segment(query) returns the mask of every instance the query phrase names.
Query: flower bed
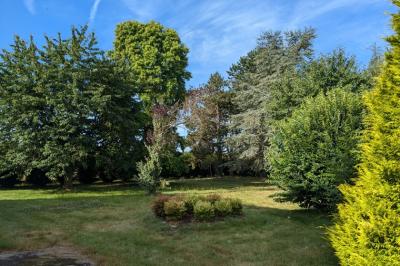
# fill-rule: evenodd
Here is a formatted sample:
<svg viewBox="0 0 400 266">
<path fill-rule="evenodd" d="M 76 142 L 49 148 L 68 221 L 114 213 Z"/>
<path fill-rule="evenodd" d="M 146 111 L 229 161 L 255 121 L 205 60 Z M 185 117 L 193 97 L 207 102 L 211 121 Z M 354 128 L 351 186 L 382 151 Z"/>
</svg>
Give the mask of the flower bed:
<svg viewBox="0 0 400 266">
<path fill-rule="evenodd" d="M 239 199 L 231 198 L 223 198 L 217 194 L 212 194 L 207 196 L 202 196 L 192 195 L 184 196 L 180 195 L 176 196 L 170 196 L 162 195 L 157 197 L 153 202 L 152 208 L 155 215 L 168 221 L 212 221 L 218 218 L 242 215 L 242 210 L 243 208 L 242 203 Z"/>
</svg>

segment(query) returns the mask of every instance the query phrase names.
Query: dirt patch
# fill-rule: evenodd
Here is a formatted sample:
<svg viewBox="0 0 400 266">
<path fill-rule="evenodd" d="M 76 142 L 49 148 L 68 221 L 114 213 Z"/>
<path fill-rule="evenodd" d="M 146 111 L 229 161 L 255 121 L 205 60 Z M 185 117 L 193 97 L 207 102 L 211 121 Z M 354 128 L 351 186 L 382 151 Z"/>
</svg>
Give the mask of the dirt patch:
<svg viewBox="0 0 400 266">
<path fill-rule="evenodd" d="M 78 252 L 68 247 L 54 247 L 45 249 L 33 251 L 0 252 L 0 266 L 32 266 L 36 265 L 45 266 L 93 266 L 96 264 L 89 259 L 83 256 Z"/>
</svg>

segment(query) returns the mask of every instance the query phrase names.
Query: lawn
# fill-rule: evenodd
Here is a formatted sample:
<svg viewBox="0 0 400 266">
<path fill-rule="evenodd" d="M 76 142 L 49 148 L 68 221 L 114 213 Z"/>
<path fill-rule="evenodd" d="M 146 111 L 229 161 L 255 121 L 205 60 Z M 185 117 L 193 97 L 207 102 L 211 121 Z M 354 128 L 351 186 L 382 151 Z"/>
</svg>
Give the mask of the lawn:
<svg viewBox="0 0 400 266">
<path fill-rule="evenodd" d="M 331 222 L 328 215 L 300 208 L 292 204 L 275 202 L 270 196 L 279 191 L 274 187 L 268 186 L 262 180 L 251 178 L 224 178 L 179 180 L 171 182 L 171 188 L 162 192 L 167 194 L 184 193 L 193 193 L 200 194 L 219 193 L 225 196 L 241 198 L 244 204 L 244 216 L 239 218 L 230 218 L 212 223 L 196 223 L 173 226 L 160 220 L 153 215 L 150 208 L 153 197 L 145 195 L 140 189 L 122 185 L 109 185 L 77 186 L 74 193 L 62 193 L 53 189 L 26 189 L 0 190 L 0 251 L 9 250 L 29 250 L 57 246 L 70 246 L 86 255 L 100 265 L 280 265 L 337 265 L 338 263 L 324 233 L 326 227 Z"/>
</svg>

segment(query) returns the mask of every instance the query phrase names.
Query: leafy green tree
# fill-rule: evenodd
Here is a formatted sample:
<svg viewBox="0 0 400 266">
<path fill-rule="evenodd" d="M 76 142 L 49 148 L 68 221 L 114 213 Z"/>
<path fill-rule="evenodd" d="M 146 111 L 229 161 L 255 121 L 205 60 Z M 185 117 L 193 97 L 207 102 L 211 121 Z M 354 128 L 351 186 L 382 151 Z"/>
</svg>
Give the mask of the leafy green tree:
<svg viewBox="0 0 400 266">
<path fill-rule="evenodd" d="M 231 167 L 240 170 L 249 170 L 255 173 L 261 173 L 264 169 L 264 155 L 271 129 L 272 118 L 267 107 L 271 101 L 271 92 L 273 87 L 277 87 L 285 73 L 292 73 L 303 62 L 312 56 L 312 50 L 311 43 L 315 36 L 314 29 L 306 29 L 302 31 L 282 32 L 266 32 L 259 38 L 257 47 L 246 56 L 240 59 L 238 63 L 232 66 L 229 72 L 231 89 L 234 94 L 233 103 L 237 108 L 236 112 L 231 117 L 231 132 L 229 140 L 231 150 L 236 156 Z M 246 169 L 239 169 L 244 165 Z"/>
<path fill-rule="evenodd" d="M 340 201 L 341 195 L 338 189 L 338 185 L 349 182 L 355 171 L 354 167 L 356 163 L 352 152 L 357 146 L 357 131 L 361 129 L 362 113 L 360 95 L 341 89 L 329 91 L 326 96 L 322 93 L 316 97 L 305 101 L 293 114 L 289 119 L 279 122 L 271 142 L 271 146 L 267 154 L 267 158 L 270 162 L 270 181 L 285 190 L 281 195 L 282 199 L 298 203 L 302 206 L 308 208 L 313 207 L 321 209 L 334 209 L 336 204 Z"/>
<path fill-rule="evenodd" d="M 118 159 L 123 158 L 125 162 L 138 151 L 138 125 L 140 121 L 139 113 L 140 107 L 135 99 L 136 92 L 126 81 L 126 70 L 107 57 L 96 46 L 96 40 L 93 34 L 87 33 L 87 26 L 80 29 L 73 28 L 71 37 L 63 40 L 60 34 L 54 39 L 47 37 L 45 46 L 41 49 L 36 46 L 32 37 L 29 43 L 17 37 L 11 51 L 2 51 L 0 63 L 0 136 L 1 165 L 16 171 L 22 171 L 27 175 L 43 171 L 53 180 L 58 180 L 67 187 L 71 186 L 77 167 L 87 164 L 88 158 L 95 157 L 99 166 L 107 168 L 112 165 L 119 165 Z M 103 158 L 111 162 L 105 165 Z"/>
<path fill-rule="evenodd" d="M 115 33 L 114 49 L 113 53 L 114 57 L 122 61 L 129 66 L 132 76 L 131 80 L 140 91 L 140 96 L 149 111 L 154 103 L 172 105 L 176 102 L 184 99 L 185 93 L 185 81 L 191 77 L 190 73 L 186 69 L 188 62 L 188 48 L 181 41 L 176 31 L 172 29 L 166 28 L 160 24 L 153 21 L 145 24 L 135 21 L 127 21 L 117 25 Z"/>
<path fill-rule="evenodd" d="M 188 63 L 188 49 L 181 41 L 176 31 L 165 27 L 158 23 L 153 21 L 144 24 L 136 21 L 127 21 L 117 25 L 115 33 L 114 49 L 112 52 L 113 57 L 128 68 L 130 72 L 130 81 L 135 88 L 139 91 L 140 101 L 143 103 L 145 111 L 145 123 L 143 131 L 143 137 L 146 141 L 148 135 L 153 131 L 158 131 L 153 128 L 155 122 L 158 118 L 151 117 L 152 113 L 157 106 L 173 106 L 178 102 L 183 101 L 185 96 L 185 81 L 191 77 L 190 73 L 186 70 Z M 178 139 L 175 127 L 171 127 L 168 134 L 163 135 L 166 138 L 170 138 L 167 146 L 160 147 L 159 158 L 160 164 L 165 166 L 163 173 L 167 172 L 168 164 L 175 160 L 172 157 L 176 156 L 176 148 Z M 152 142 L 145 143 L 150 147 Z"/>
<path fill-rule="evenodd" d="M 325 94 L 331 90 L 336 88 L 340 88 L 352 92 L 359 92 L 371 88 L 372 84 L 372 79 L 370 75 L 358 67 L 357 63 L 354 57 L 347 56 L 343 49 L 338 49 L 329 54 L 323 55 L 315 59 L 304 61 L 297 68 L 293 68 L 281 75 L 280 80 L 273 85 L 270 89 L 271 93 L 269 102 L 266 108 L 272 119 L 278 121 L 290 117 L 293 111 L 301 105 L 305 99 L 316 96 L 321 93 Z"/>
<path fill-rule="evenodd" d="M 365 129 L 362 134 L 361 155 L 361 163 L 358 168 L 358 177 L 353 185 L 344 185 L 340 188 L 344 195 L 345 202 L 340 204 L 335 226 L 331 228 L 329 236 L 342 265 L 400 265 L 400 85 L 400 13 L 398 12 L 392 17 L 392 26 L 395 34 L 386 39 L 392 47 L 386 54 L 385 61 L 379 77 L 373 90 L 367 93 L 364 98 L 364 102 L 367 108 L 367 114 L 365 118 Z M 394 0 L 393 3 L 400 8 L 400 1 Z"/>
</svg>

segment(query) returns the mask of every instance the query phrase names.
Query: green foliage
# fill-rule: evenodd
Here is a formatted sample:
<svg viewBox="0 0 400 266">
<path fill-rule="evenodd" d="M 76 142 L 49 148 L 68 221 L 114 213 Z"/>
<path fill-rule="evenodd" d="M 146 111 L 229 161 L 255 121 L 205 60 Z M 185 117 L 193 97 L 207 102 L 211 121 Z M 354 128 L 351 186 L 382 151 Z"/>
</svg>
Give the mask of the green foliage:
<svg viewBox="0 0 400 266">
<path fill-rule="evenodd" d="M 166 196 L 162 195 L 157 197 L 153 202 L 152 209 L 156 216 L 162 218 L 177 221 L 185 219 L 189 220 L 193 218 L 199 221 L 208 221 L 212 220 L 216 217 L 223 217 L 243 214 L 242 212 L 243 205 L 239 199 L 229 198 L 221 198 L 221 196 L 217 194 L 212 194 L 205 196 L 196 195 L 176 196 Z"/>
<path fill-rule="evenodd" d="M 241 58 L 238 63 L 233 65 L 228 73 L 230 77 L 230 86 L 234 94 L 233 103 L 236 108 L 235 113 L 231 117 L 231 133 L 229 139 L 229 146 L 234 158 L 231 167 L 240 172 L 246 172 L 261 173 L 264 169 L 264 156 L 265 150 L 268 144 L 268 138 L 271 131 L 271 116 L 267 107 L 270 103 L 271 99 L 271 91 L 274 87 L 279 88 L 278 84 L 282 83 L 282 78 L 286 77 L 285 73 L 293 73 L 298 66 L 312 56 L 312 51 L 311 43 L 315 36 L 314 29 L 306 29 L 302 31 L 292 31 L 283 33 L 279 32 L 266 32 L 259 38 L 257 47 L 246 56 Z"/>
<path fill-rule="evenodd" d="M 280 76 L 280 80 L 273 85 L 270 89 L 271 93 L 268 105 L 266 107 L 269 114 L 273 120 L 277 121 L 285 119 L 291 116 L 292 112 L 300 106 L 307 98 L 316 96 L 321 93 L 325 94 L 330 91 L 337 88 L 341 88 L 347 91 L 354 92 L 359 92 L 371 88 L 372 82 L 372 77 L 368 75 L 365 71 L 360 70 L 354 57 L 347 56 L 344 50 L 338 49 L 329 54 L 319 56 L 318 58 L 303 62 L 297 68 L 287 71 Z"/>
<path fill-rule="evenodd" d="M 199 196 L 195 195 L 190 195 L 185 197 L 185 204 L 188 215 L 193 215 L 194 213 L 194 207 L 199 200 L 200 202 L 201 198 Z"/>
<path fill-rule="evenodd" d="M 243 205 L 241 200 L 236 198 L 229 198 L 230 203 L 233 215 L 242 215 L 243 213 Z"/>
<path fill-rule="evenodd" d="M 10 51 L 4 50 L 0 55 L 0 161 L 0 165 L 8 165 L 16 169 L 23 169 L 27 175 L 34 169 L 46 169 L 46 175 L 54 181 L 58 180 L 66 186 L 71 186 L 76 170 L 90 158 L 95 156 L 97 165 L 107 173 L 116 173 L 134 164 L 138 156 L 142 156 L 141 143 L 137 139 L 142 122 L 139 112 L 140 106 L 135 99 L 137 94 L 127 82 L 127 71 L 99 50 L 94 35 L 87 32 L 87 26 L 80 29 L 73 28 L 69 39 L 46 37 L 46 42 L 43 48 L 38 48 L 32 38 L 27 42 L 17 37 Z"/>
<path fill-rule="evenodd" d="M 400 146 L 400 69 L 399 65 L 400 57 L 400 12 L 393 15 L 392 24 L 395 34 L 387 38 L 391 46 L 390 51 L 386 53 L 384 66 L 373 90 L 365 95 L 364 102 L 367 108 L 367 114 L 365 118 L 365 129 L 362 134 L 361 155 L 361 163 L 358 168 L 359 175 L 353 186 L 343 185 L 341 189 L 346 201 L 340 204 L 335 226 L 331 228 L 329 236 L 342 265 L 400 265 Z M 393 1 L 396 6 L 400 7 L 400 1 Z"/>
<path fill-rule="evenodd" d="M 196 220 L 203 221 L 209 221 L 214 219 L 215 218 L 215 214 L 214 207 L 211 203 L 207 201 L 200 200 L 196 202 L 196 203 L 194 206 L 194 217 Z"/>
<path fill-rule="evenodd" d="M 135 21 L 127 21 L 117 25 L 115 32 L 115 36 L 113 56 L 124 63 L 128 65 L 131 73 L 131 80 L 140 91 L 140 96 L 147 108 L 151 108 L 153 103 L 160 103 L 168 105 L 173 105 L 176 101 L 183 100 L 185 92 L 185 81 L 191 77 L 190 73 L 186 69 L 188 62 L 188 48 L 181 41 L 176 31 L 172 29 L 163 27 L 162 25 L 153 21 L 145 24 Z"/>
<path fill-rule="evenodd" d="M 179 197 L 173 197 L 164 203 L 164 209 L 165 217 L 170 220 L 176 220 L 174 221 L 182 220 L 185 216 L 187 212 L 184 199 Z"/>
<path fill-rule="evenodd" d="M 148 155 L 145 162 L 138 162 L 137 166 L 138 170 L 139 183 L 146 189 L 148 193 L 155 193 L 159 184 L 161 171 L 160 161 L 158 148 L 155 146 L 147 146 L 148 150 Z"/>
<path fill-rule="evenodd" d="M 163 195 L 159 195 L 155 200 L 154 199 L 152 205 L 152 209 L 154 213 L 157 217 L 164 218 L 166 215 L 164 210 L 164 206 L 166 202 L 170 200 L 172 198 L 169 196 Z"/>
<path fill-rule="evenodd" d="M 232 201 L 228 199 L 223 199 L 219 200 L 214 203 L 214 207 L 216 216 L 224 217 L 225 216 L 232 214 L 233 210 L 232 205 Z"/>
<path fill-rule="evenodd" d="M 341 194 L 338 189 L 338 185 L 348 182 L 354 174 L 356 161 L 352 152 L 356 147 L 358 130 L 361 129 L 362 107 L 359 95 L 342 89 L 329 91 L 326 96 L 322 94 L 308 100 L 298 109 L 294 111 L 292 117 L 279 123 L 275 131 L 267 157 L 271 166 L 270 175 L 271 182 L 284 189 L 283 199 L 295 202 L 306 208 L 313 207 L 323 209 L 334 209 L 336 204 L 341 200 Z"/>
<path fill-rule="evenodd" d="M 172 152 L 164 151 L 161 157 L 161 163 L 162 171 L 161 175 L 164 177 L 183 177 L 189 173 L 189 165 L 186 160 L 186 159 L 183 155 L 176 152 Z"/>
</svg>

